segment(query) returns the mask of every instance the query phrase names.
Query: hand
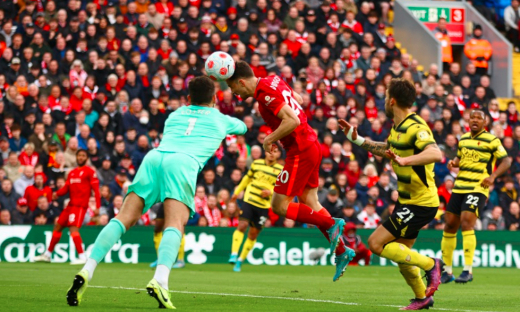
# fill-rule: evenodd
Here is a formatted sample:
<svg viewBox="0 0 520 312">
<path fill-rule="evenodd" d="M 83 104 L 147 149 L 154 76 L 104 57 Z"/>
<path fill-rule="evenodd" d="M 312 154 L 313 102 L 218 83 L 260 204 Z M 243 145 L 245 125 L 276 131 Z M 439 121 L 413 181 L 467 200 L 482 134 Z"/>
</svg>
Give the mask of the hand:
<svg viewBox="0 0 520 312">
<path fill-rule="evenodd" d="M 270 135 L 264 139 L 263 147 L 265 151 L 271 153 L 273 150 L 273 143 L 275 142 L 271 142 L 270 137 Z"/>
<path fill-rule="evenodd" d="M 447 167 L 450 171 L 454 168 L 458 168 L 459 166 L 460 165 L 453 160 L 450 160 L 447 165 Z"/>
<path fill-rule="evenodd" d="M 392 151 L 391 150 L 387 150 L 385 153 L 387 157 L 396 163 L 400 166 L 407 166 L 408 163 L 407 158 L 402 158 L 396 154 Z"/>
<path fill-rule="evenodd" d="M 495 178 L 492 176 L 490 176 L 488 177 L 481 182 L 481 186 L 486 189 L 494 183 Z"/>
<path fill-rule="evenodd" d="M 352 135 L 351 137 L 352 141 L 354 141 L 356 140 L 358 135 L 357 131 L 357 127 L 355 127 L 351 125 L 346 121 L 342 119 L 341 118 L 338 122 L 340 127 L 346 135 L 347 134 L 348 134 L 351 128 L 353 127 Z"/>
<path fill-rule="evenodd" d="M 58 196 L 56 192 L 53 192 L 52 195 L 52 199 L 54 200 L 58 200 Z"/>
<path fill-rule="evenodd" d="M 232 202 L 236 202 L 236 201 L 238 197 L 238 195 L 233 194 L 230 200 Z"/>
<path fill-rule="evenodd" d="M 261 191 L 261 197 L 264 198 L 269 198 L 271 194 L 271 191 L 266 189 L 265 189 Z"/>
</svg>

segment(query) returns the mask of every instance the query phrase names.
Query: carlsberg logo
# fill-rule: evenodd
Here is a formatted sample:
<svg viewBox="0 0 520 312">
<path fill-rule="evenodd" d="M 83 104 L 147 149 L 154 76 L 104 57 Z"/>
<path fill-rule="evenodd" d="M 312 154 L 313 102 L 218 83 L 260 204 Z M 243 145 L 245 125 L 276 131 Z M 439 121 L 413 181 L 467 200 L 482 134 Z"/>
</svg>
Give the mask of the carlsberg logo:
<svg viewBox="0 0 520 312">
<path fill-rule="evenodd" d="M 0 244 L 3 252 L 0 256 L 0 261 L 15 262 L 30 262 L 35 256 L 44 252 L 52 237 L 52 231 L 44 231 L 41 240 L 45 239 L 45 242 L 24 242 L 31 230 L 31 226 L 11 226 L 0 228 Z M 123 244 L 120 239 L 103 260 L 107 263 L 113 263 L 113 257 L 117 257 L 121 263 L 138 263 L 139 248 L 141 244 Z M 59 243 L 55 246 L 52 261 L 56 263 L 62 263 L 71 261 L 77 259 L 77 255 L 72 238 L 69 236 L 68 243 Z M 84 247 L 88 256 L 94 246 L 92 244 Z M 8 239 L 10 242 L 4 244 Z"/>
<path fill-rule="evenodd" d="M 215 243 L 216 239 L 214 235 L 209 235 L 205 233 L 201 233 L 197 242 L 196 238 L 194 233 L 190 233 L 185 235 L 185 251 L 192 251 L 187 257 L 187 262 L 194 264 L 202 264 L 207 262 L 207 256 L 202 251 L 209 252 L 213 251 L 213 244 Z"/>
</svg>

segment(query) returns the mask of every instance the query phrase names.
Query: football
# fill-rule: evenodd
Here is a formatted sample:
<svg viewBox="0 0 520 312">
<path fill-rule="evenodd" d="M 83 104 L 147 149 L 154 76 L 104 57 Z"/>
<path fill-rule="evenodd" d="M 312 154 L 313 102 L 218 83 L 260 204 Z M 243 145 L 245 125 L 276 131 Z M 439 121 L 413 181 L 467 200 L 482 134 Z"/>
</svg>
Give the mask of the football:
<svg viewBox="0 0 520 312">
<path fill-rule="evenodd" d="M 210 55 L 207 59 L 205 63 L 205 70 L 207 75 L 212 79 L 218 81 L 224 81 L 229 78 L 234 74 L 235 68 L 235 63 L 233 58 L 228 54 L 224 52 L 218 51 Z"/>
</svg>

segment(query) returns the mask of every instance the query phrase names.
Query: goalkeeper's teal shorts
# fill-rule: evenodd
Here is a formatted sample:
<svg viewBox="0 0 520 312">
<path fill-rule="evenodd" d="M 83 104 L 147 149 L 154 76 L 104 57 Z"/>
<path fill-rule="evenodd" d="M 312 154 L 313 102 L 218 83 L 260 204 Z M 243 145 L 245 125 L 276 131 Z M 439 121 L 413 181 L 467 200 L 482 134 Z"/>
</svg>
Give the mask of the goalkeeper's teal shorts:
<svg viewBox="0 0 520 312">
<path fill-rule="evenodd" d="M 145 157 L 131 185 L 129 186 L 127 194 L 133 192 L 144 200 L 144 205 L 143 214 L 147 212 L 154 204 L 165 201 L 165 199 L 174 199 L 183 203 L 191 210 L 190 218 L 195 214 L 194 201 L 196 186 L 196 182 L 200 169 L 200 164 L 196 159 L 186 154 L 175 152 L 163 152 L 156 150 L 151 150 Z"/>
</svg>

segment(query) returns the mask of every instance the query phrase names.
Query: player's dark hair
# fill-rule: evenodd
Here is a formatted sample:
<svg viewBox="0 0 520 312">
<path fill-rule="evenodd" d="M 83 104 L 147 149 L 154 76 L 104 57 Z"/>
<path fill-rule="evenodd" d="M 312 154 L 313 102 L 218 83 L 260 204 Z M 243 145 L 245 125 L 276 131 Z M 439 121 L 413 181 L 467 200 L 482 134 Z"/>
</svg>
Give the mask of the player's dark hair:
<svg viewBox="0 0 520 312">
<path fill-rule="evenodd" d="M 254 73 L 250 66 L 244 61 L 239 61 L 235 63 L 235 69 L 234 73 L 228 80 L 228 82 L 234 83 L 240 79 L 246 79 L 254 77 Z"/>
<path fill-rule="evenodd" d="M 398 107 L 405 108 L 411 108 L 415 102 L 416 92 L 414 84 L 410 81 L 400 78 L 395 78 L 390 81 L 388 92 L 390 99 L 394 98 Z"/>
<path fill-rule="evenodd" d="M 190 81 L 188 86 L 191 104 L 198 105 L 208 105 L 213 101 L 215 93 L 215 86 L 213 81 L 209 77 L 205 76 L 201 76 L 194 78 Z"/>
<path fill-rule="evenodd" d="M 87 158 L 88 157 L 88 153 L 87 150 L 83 149 L 78 149 L 76 153 L 76 156 L 80 153 L 82 152 L 86 154 Z"/>
</svg>

